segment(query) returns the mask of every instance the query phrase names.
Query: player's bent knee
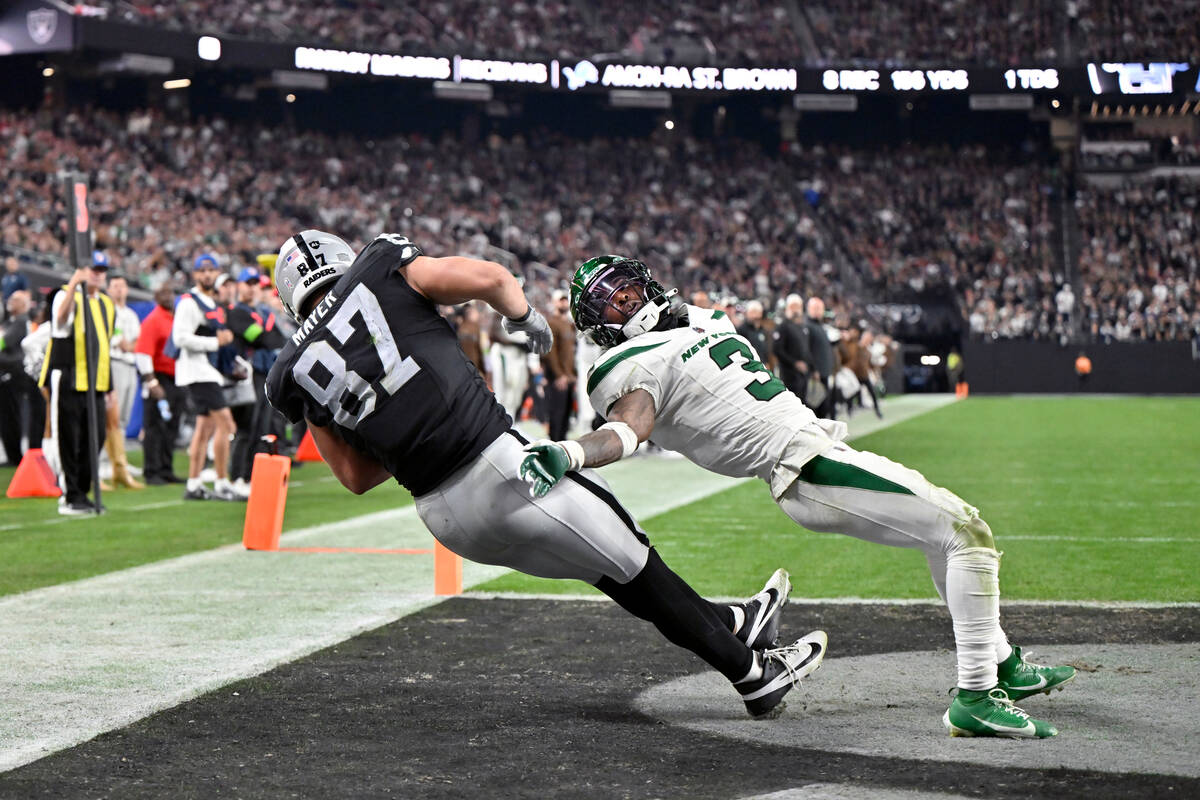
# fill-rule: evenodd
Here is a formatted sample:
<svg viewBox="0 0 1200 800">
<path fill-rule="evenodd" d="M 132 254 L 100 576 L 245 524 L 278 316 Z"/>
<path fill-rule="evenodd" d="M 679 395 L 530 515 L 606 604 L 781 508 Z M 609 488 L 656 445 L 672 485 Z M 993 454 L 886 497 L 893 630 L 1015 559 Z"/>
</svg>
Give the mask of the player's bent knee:
<svg viewBox="0 0 1200 800">
<path fill-rule="evenodd" d="M 956 531 L 956 536 L 964 547 L 995 549 L 994 539 L 989 526 L 982 518 L 975 516 L 959 527 Z"/>
</svg>

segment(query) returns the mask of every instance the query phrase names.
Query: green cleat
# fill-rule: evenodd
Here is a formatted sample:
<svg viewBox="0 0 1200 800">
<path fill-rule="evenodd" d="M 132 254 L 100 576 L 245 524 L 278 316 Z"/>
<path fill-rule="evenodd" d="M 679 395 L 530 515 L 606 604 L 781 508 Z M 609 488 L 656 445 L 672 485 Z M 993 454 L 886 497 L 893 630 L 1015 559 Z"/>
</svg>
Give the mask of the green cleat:
<svg viewBox="0 0 1200 800">
<path fill-rule="evenodd" d="M 997 667 L 998 687 L 1005 691 L 1011 701 L 1016 702 L 1039 693 L 1049 694 L 1053 689 L 1061 691 L 1064 685 L 1075 677 L 1077 671 L 1072 666 L 1043 666 L 1025 661 L 1019 647 L 1014 646 L 1012 654 Z"/>
<path fill-rule="evenodd" d="M 957 694 L 942 720 L 952 736 L 982 736 L 1020 738 L 1045 738 L 1057 735 L 1057 729 L 1048 723 L 1031 719 L 1027 713 L 1012 704 L 1002 689 L 994 688 L 988 691 L 956 690 Z"/>
</svg>

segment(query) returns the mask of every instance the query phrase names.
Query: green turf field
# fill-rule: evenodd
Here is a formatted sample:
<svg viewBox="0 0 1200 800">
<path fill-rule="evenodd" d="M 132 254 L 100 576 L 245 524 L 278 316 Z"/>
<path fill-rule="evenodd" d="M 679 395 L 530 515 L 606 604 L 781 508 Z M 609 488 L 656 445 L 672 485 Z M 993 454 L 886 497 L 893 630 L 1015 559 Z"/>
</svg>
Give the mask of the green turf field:
<svg viewBox="0 0 1200 800">
<path fill-rule="evenodd" d="M 102 494 L 107 513 L 100 517 L 59 517 L 56 499 L 11 499 L 0 495 L 0 596 L 86 577 L 241 541 L 246 504 L 236 503 L 182 501 L 183 486 L 175 485 L 136 490 L 118 489 Z M 393 482 L 379 487 L 366 495 L 356 498 L 341 486 L 324 463 L 307 463 L 293 468 L 284 522 L 285 530 L 335 521 L 350 515 L 365 514 L 412 503 L 409 494 Z M 186 475 L 186 460 L 182 453 L 176 455 L 175 474 Z M 15 469 L 0 469 L 0 486 L 7 488 Z M 141 465 L 141 452 L 130 452 L 130 461 Z"/>
<path fill-rule="evenodd" d="M 1200 400 L 1193 398 L 1054 398 L 972 398 L 854 441 L 856 448 L 874 451 L 923 472 L 930 480 L 953 490 L 980 509 L 1004 554 L 1000 581 L 1004 598 L 1033 600 L 1200 601 L 1200 490 Z M 774 568 L 785 565 L 795 576 L 794 595 L 806 597 L 936 598 L 922 554 L 884 547 L 837 535 L 813 534 L 797 527 L 775 507 L 764 484 L 752 481 L 642 523 L 667 562 L 705 595 L 734 596 L 754 591 Z M 475 588 L 483 591 L 574 592 L 574 585 L 512 574 Z"/>
<path fill-rule="evenodd" d="M 1200 508 L 1200 398 L 970 398 L 854 441 L 855 447 L 872 450 L 917 469 L 979 507 L 1003 550 L 1002 590 L 1006 598 L 1058 600 L 1200 601 L 1200 534 L 1194 521 Z M 796 578 L 797 597 L 934 598 L 923 556 L 916 552 L 882 547 L 840 536 L 811 534 L 796 527 L 773 504 L 764 485 L 752 481 L 642 522 L 668 562 L 706 595 L 735 596 L 753 592 L 776 566 L 786 566 Z M 58 517 L 53 500 L 0 499 L 0 594 L 11 594 L 240 541 L 243 504 L 183 503 L 181 486 L 106 493 L 109 513 L 98 519 Z M 293 472 L 284 531 L 410 504 L 408 494 L 391 483 L 358 498 L 343 490 L 323 464 L 309 464 Z M 474 587 L 487 592 L 578 593 L 587 589 L 577 582 L 544 581 L 511 575 Z M 0 486 L 7 487 L 13 470 L 0 470 Z"/>
</svg>

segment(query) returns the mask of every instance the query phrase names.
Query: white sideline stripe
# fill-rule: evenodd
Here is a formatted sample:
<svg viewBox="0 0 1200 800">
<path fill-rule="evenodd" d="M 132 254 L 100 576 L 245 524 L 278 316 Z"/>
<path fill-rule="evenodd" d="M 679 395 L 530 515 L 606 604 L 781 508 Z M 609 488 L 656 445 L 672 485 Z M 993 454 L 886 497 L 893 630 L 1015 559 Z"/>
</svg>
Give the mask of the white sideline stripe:
<svg viewBox="0 0 1200 800">
<path fill-rule="evenodd" d="M 345 554 L 246 553 L 239 544 L 226 546 L 0 599 L 0 773 L 244 678 L 252 676 L 420 610 L 440 600 L 432 595 L 431 556 L 373 557 Z M 636 519 L 647 519 L 753 479 L 733 479 L 709 473 L 682 459 L 645 457 L 623 460 L 601 472 Z M 310 542 L 342 547 L 429 547 L 431 540 L 412 505 L 284 533 L 280 541 L 289 546 Z M 952 396 L 908 396 L 885 401 L 886 420 L 851 420 L 852 433 L 859 436 L 954 402 Z M 464 586 L 473 586 L 509 571 L 464 562 Z"/>
<path fill-rule="evenodd" d="M 195 501 L 187 501 L 180 499 L 141 504 L 133 506 L 109 508 L 105 515 L 117 514 L 187 505 L 194 508 L 200 508 Z M 39 520 L 38 526 L 73 522 L 94 519 L 94 515 L 81 515 L 77 516 L 62 516 L 47 520 Z M 289 484 L 290 489 L 310 484 L 328 482 L 337 479 L 331 475 L 302 481 L 294 481 Z M 21 529 L 27 526 L 23 524 L 0 525 L 0 532 Z"/>
</svg>

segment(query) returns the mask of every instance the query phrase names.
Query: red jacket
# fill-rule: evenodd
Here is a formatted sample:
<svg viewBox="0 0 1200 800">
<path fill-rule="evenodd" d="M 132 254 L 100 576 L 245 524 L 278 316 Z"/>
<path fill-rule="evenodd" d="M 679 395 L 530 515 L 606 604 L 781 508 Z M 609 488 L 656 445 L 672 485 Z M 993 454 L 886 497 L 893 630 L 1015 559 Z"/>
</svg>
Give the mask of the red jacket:
<svg viewBox="0 0 1200 800">
<path fill-rule="evenodd" d="M 135 351 L 152 356 L 153 371 L 165 373 L 173 378 L 175 373 L 175 360 L 164 355 L 164 345 L 171 333 L 173 321 L 173 312 L 156 305 L 142 323 Z"/>
</svg>

